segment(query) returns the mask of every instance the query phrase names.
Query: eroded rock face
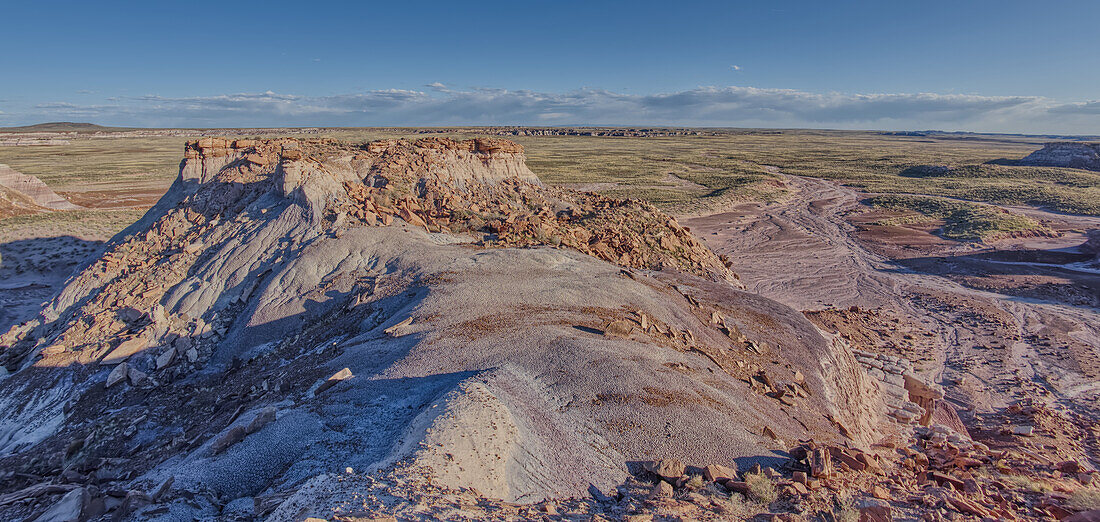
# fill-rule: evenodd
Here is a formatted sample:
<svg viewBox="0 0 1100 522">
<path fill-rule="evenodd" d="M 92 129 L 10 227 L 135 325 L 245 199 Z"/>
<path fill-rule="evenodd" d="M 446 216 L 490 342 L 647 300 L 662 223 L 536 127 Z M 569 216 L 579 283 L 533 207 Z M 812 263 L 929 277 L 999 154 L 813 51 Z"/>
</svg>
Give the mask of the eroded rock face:
<svg viewBox="0 0 1100 522">
<path fill-rule="evenodd" d="M 1083 251 L 1094 253 L 1096 254 L 1096 260 L 1100 263 L 1100 230 L 1093 230 L 1088 233 L 1088 239 L 1082 247 Z"/>
<path fill-rule="evenodd" d="M 864 404 L 862 370 L 793 309 L 740 290 L 730 268 L 673 220 L 647 204 L 543 187 L 523 163 L 521 147 L 502 140 L 429 140 L 352 144 L 320 141 L 204 139 L 187 145 L 180 176 L 159 204 L 108 244 L 103 255 L 75 276 L 39 317 L 0 336 L 2 364 L 13 373 L 0 381 L 0 469 L 22 471 L 23 478 L 77 472 L 126 490 L 159 492 L 133 495 L 131 518 L 164 502 L 201 519 L 229 501 L 261 494 L 288 502 L 284 509 L 262 504 L 289 519 L 349 500 L 353 492 L 336 486 L 331 471 L 349 468 L 364 473 L 403 461 L 453 487 L 487 487 L 485 493 L 517 502 L 583 494 L 591 485 L 608 491 L 627 477 L 627 463 L 656 457 L 731 466 L 737 458 L 771 459 L 783 440 L 868 441 L 877 406 Z M 30 506 L 0 507 L 0 516 L 19 519 Z M 14 489 L 29 485 L 22 477 L 2 486 Z"/>
<path fill-rule="evenodd" d="M 1100 143 L 1074 142 L 1055 142 L 1046 144 L 1043 148 L 1030 154 L 1018 162 L 1021 165 L 1064 167 L 1100 171 Z"/>
<path fill-rule="evenodd" d="M 24 196 L 36 205 L 51 210 L 71 210 L 81 208 L 71 203 L 53 191 L 44 183 L 36 177 L 20 173 L 6 165 L 0 163 L 0 186 Z"/>
</svg>

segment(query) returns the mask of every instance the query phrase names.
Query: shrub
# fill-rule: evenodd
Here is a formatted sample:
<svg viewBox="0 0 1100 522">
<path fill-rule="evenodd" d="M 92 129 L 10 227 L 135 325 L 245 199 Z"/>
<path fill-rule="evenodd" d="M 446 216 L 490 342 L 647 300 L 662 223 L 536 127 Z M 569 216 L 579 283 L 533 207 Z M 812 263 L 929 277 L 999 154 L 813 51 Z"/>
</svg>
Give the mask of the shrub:
<svg viewBox="0 0 1100 522">
<path fill-rule="evenodd" d="M 871 197 L 867 202 L 873 206 L 894 210 L 914 211 L 929 218 L 941 219 L 945 222 L 940 232 L 945 238 L 959 240 L 991 240 L 1014 232 L 1035 231 L 1042 231 L 1046 228 L 1038 222 L 1028 217 L 1009 213 L 993 206 L 933 197 L 897 195 Z M 899 225 L 920 222 L 913 215 L 879 221 L 875 224 L 888 225 Z"/>
<path fill-rule="evenodd" d="M 705 482 L 704 477 L 700 474 L 693 474 L 686 483 L 685 486 L 690 489 L 698 489 L 704 486 Z"/>
<path fill-rule="evenodd" d="M 765 504 L 769 504 L 775 501 L 778 497 L 778 491 L 774 481 L 762 474 L 745 474 L 745 480 L 748 486 L 750 495 L 753 500 Z"/>
</svg>

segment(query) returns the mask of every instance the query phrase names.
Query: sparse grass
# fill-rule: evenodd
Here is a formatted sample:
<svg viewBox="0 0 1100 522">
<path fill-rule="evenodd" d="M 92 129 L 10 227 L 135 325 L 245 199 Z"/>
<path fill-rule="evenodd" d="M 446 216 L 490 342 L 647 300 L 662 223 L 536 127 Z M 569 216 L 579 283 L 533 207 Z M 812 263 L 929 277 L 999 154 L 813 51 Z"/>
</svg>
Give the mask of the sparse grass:
<svg viewBox="0 0 1100 522">
<path fill-rule="evenodd" d="M 778 498 L 778 490 L 774 481 L 763 474 L 757 474 L 749 473 L 745 475 L 745 481 L 748 486 L 751 499 L 766 505 L 770 504 Z"/>
<path fill-rule="evenodd" d="M 1100 509 L 1100 490 L 1092 489 L 1079 489 L 1070 494 L 1069 498 L 1066 502 L 1067 506 L 1075 510 L 1084 511 Z"/>
<path fill-rule="evenodd" d="M 644 198 L 672 211 L 706 208 L 739 199 L 769 200 L 783 197 L 783 192 L 766 166 L 778 167 L 783 173 L 831 179 L 870 193 L 931 195 L 1006 205 L 1030 205 L 1079 214 L 1100 215 L 1100 173 L 1074 169 L 986 164 L 1004 158 L 1021 158 L 1050 140 L 1037 137 L 966 135 L 894 136 L 876 132 L 795 130 L 771 131 L 729 130 L 715 136 L 632 138 L 575 136 L 525 136 L 511 138 L 525 146 L 532 170 L 548 183 L 613 183 L 617 185 L 601 191 L 618 196 Z M 912 168 L 923 165 L 953 165 L 943 176 L 914 176 Z M 332 137 L 344 139 L 349 137 L 378 138 L 378 133 L 346 131 L 332 132 Z M 472 137 L 477 133 L 451 133 L 452 138 Z M 694 185 L 690 186 L 670 180 L 669 174 Z"/>
<path fill-rule="evenodd" d="M 707 482 L 703 488 L 706 492 L 712 496 L 724 497 L 728 496 L 727 490 L 723 486 L 713 482 Z"/>
<path fill-rule="evenodd" d="M 36 237 L 50 237 L 69 235 L 91 240 L 104 240 L 108 239 L 141 217 L 147 211 L 144 209 L 126 209 L 122 210 L 84 210 L 48 213 L 41 213 L 11 217 L 0 221 L 0 242 Z"/>
<path fill-rule="evenodd" d="M 729 498 L 729 514 L 735 517 L 734 520 L 748 520 L 760 513 L 768 511 L 768 506 L 756 501 L 747 498 L 743 495 L 738 493 L 732 493 Z"/>
<path fill-rule="evenodd" d="M 1001 481 L 1013 487 L 1036 493 L 1046 494 L 1053 491 L 1053 487 L 1049 484 L 1036 478 L 1020 475 L 1004 475 L 1000 477 Z"/>
<path fill-rule="evenodd" d="M 1073 169 L 1013 166 L 987 163 L 1006 158 L 1019 158 L 1041 147 L 1048 139 L 1014 136 L 937 134 L 926 136 L 899 136 L 859 131 L 773 130 L 728 130 L 713 136 L 656 137 L 524 136 L 509 138 L 526 146 L 529 167 L 547 184 L 596 184 L 599 191 L 612 196 L 645 199 L 673 212 L 694 213 L 717 208 L 739 200 L 772 200 L 784 198 L 786 191 L 769 169 L 777 166 L 783 173 L 832 179 L 870 193 L 898 195 L 929 195 L 1000 204 L 1024 204 L 1081 214 L 1100 215 L 1100 173 Z M 150 191 L 166 189 L 176 174 L 186 136 L 92 137 L 88 135 L 69 135 L 70 146 L 0 147 L 0 161 L 22 172 L 37 176 L 57 191 L 126 190 L 139 185 Z M 292 128 L 274 132 L 278 135 L 363 142 L 383 138 L 414 138 L 438 135 L 462 139 L 481 135 L 474 129 L 424 134 L 398 129 L 329 129 L 313 135 Z M 947 237 L 978 238 L 1025 229 L 1033 224 L 985 212 L 954 213 L 958 225 L 944 230 Z M 913 168 L 924 165 L 946 165 L 946 169 Z"/>
<path fill-rule="evenodd" d="M 849 493 L 835 497 L 836 505 L 834 512 L 837 522 L 859 522 L 861 515 L 858 509 L 856 509 L 854 501 Z"/>
<path fill-rule="evenodd" d="M 851 504 L 840 508 L 835 515 L 838 522 L 858 522 L 861 517 L 860 511 L 854 508 Z"/>
<path fill-rule="evenodd" d="M 153 178 L 171 181 L 177 173 L 186 137 L 86 138 L 72 137 L 69 145 L 21 147 L 0 147 L 0 161 L 23 173 L 36 176 L 55 190 L 78 190 L 86 183 L 123 183 Z"/>
<path fill-rule="evenodd" d="M 989 240 L 1020 232 L 1042 231 L 1044 227 L 1037 221 L 1025 216 L 1009 213 L 993 206 L 933 197 L 897 195 L 871 197 L 867 202 L 873 206 L 887 209 L 918 212 L 920 216 L 909 215 L 883 220 L 876 223 L 882 225 L 900 225 L 926 221 L 930 218 L 945 221 L 940 231 L 944 238 L 959 240 Z"/>
<path fill-rule="evenodd" d="M 692 474 L 689 479 L 685 484 L 688 489 L 699 489 L 703 487 L 706 483 L 705 478 L 700 474 Z"/>
<path fill-rule="evenodd" d="M 746 504 L 746 500 L 744 496 L 737 493 L 732 493 L 729 498 L 730 505 L 730 509 L 733 513 L 737 514 L 741 514 L 745 512 L 747 508 Z"/>
</svg>

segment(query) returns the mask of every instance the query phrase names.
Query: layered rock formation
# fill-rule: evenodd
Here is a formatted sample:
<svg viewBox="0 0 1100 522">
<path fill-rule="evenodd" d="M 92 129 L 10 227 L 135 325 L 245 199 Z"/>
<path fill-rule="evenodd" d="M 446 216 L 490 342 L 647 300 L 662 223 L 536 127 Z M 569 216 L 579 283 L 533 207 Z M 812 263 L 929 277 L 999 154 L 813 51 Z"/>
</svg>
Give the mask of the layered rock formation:
<svg viewBox="0 0 1100 522">
<path fill-rule="evenodd" d="M 46 146 L 69 145 L 71 141 L 63 139 L 35 138 L 22 138 L 4 139 L 0 139 L 0 147 L 7 146 Z"/>
<path fill-rule="evenodd" d="M 1017 163 L 1021 165 L 1064 167 L 1100 171 L 1100 143 L 1076 142 L 1055 142 L 1047 144 L 1042 148 L 1030 154 Z"/>
<path fill-rule="evenodd" d="M 39 207 L 28 197 L 19 192 L 0 186 L 0 219 L 18 215 L 34 213 Z"/>
<path fill-rule="evenodd" d="M 23 174 L 4 164 L 0 164 L 0 217 L 39 210 L 71 210 L 81 208 L 56 193 L 35 176 Z"/>
<path fill-rule="evenodd" d="M 187 145 L 179 178 L 157 206 L 108 244 L 102 257 L 84 266 L 39 316 L 0 337 L 6 376 L 0 382 L 0 470 L 8 470 L 0 500 L 0 516 L 23 519 L 64 501 L 126 519 L 219 517 L 244 505 L 280 521 L 331 513 L 332 507 L 356 502 L 365 490 L 341 477 L 368 477 L 381 468 L 409 477 L 430 477 L 439 488 L 474 488 L 488 497 L 524 502 L 610 490 L 637 471 L 634 462 L 666 457 L 729 466 L 769 461 L 799 438 L 866 447 L 877 435 L 883 402 L 849 351 L 823 335 L 796 310 L 740 290 L 731 268 L 672 219 L 645 203 L 544 187 L 525 165 L 522 147 L 507 141 L 430 139 L 349 144 L 325 141 L 205 139 Z"/>
</svg>

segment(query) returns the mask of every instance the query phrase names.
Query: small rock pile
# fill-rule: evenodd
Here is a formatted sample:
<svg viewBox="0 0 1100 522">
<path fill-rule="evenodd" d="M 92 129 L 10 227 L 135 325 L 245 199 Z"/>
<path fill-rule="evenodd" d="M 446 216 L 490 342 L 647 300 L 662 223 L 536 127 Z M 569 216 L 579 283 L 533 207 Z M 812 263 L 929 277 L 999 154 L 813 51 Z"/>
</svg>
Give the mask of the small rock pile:
<svg viewBox="0 0 1100 522">
<path fill-rule="evenodd" d="M 439 519 L 460 518 L 466 520 L 551 519 L 622 520 L 626 521 L 758 519 L 780 521 L 856 519 L 869 521 L 894 520 L 980 520 L 1061 519 L 1079 510 L 1062 507 L 1069 495 L 1064 493 L 1039 494 L 981 474 L 974 460 L 988 466 L 990 454 L 977 445 L 973 450 L 961 451 L 949 444 L 917 437 L 908 448 L 881 444 L 867 451 L 809 441 L 790 449 L 791 463 L 779 470 L 757 465 L 742 471 L 735 465 L 690 466 L 672 457 L 642 463 L 639 473 L 611 492 L 590 489 L 591 496 L 523 505 L 485 499 L 475 490 L 445 491 L 416 477 L 393 473 L 380 480 L 370 476 L 342 475 L 341 487 L 363 491 L 361 503 L 339 506 L 328 521 L 392 520 L 426 516 Z M 1080 469 L 1076 461 L 1057 464 L 1060 469 Z"/>
<path fill-rule="evenodd" d="M 924 520 L 941 520 L 959 516 L 1007 520 L 1041 518 L 1063 518 L 1083 508 L 1070 501 L 1074 493 L 1096 496 L 1094 474 L 1077 461 L 1050 462 L 1015 445 L 1015 434 L 998 444 L 1010 449 L 993 448 L 937 423 L 930 427 L 917 427 L 913 438 L 902 445 L 888 439 L 874 445 L 870 451 L 808 442 L 792 448 L 792 480 L 808 484 L 809 491 L 866 492 L 871 498 L 865 499 L 861 508 L 865 515 L 872 508 L 879 516 L 920 514 Z"/>
<path fill-rule="evenodd" d="M 606 336 L 628 338 L 634 335 L 645 335 L 651 340 L 682 352 L 695 352 L 703 355 L 728 374 L 737 378 L 749 386 L 753 392 L 774 399 L 784 406 L 795 406 L 800 399 L 808 397 L 812 393 L 804 375 L 798 370 L 781 375 L 781 371 L 770 364 L 778 354 L 774 351 L 770 351 L 766 343 L 756 341 L 743 334 L 737 324 L 717 309 L 703 305 L 690 293 L 676 286 L 682 297 L 687 300 L 696 316 L 722 336 L 706 340 L 698 338 L 689 330 L 681 330 L 664 323 L 641 310 L 636 310 L 624 318 L 607 321 L 598 330 Z M 762 435 L 777 442 L 782 442 L 770 427 L 765 426 L 762 430 Z M 622 270 L 624 276 L 633 278 L 639 277 L 628 270 Z"/>
</svg>

